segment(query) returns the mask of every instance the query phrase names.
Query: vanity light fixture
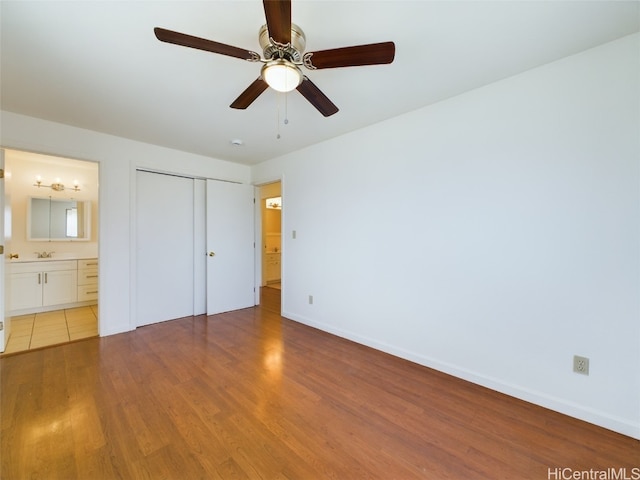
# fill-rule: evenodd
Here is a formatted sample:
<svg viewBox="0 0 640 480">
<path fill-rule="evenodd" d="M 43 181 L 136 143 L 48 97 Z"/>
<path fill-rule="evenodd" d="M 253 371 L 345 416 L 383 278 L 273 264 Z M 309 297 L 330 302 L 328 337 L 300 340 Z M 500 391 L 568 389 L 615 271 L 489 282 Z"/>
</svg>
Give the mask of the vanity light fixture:
<svg viewBox="0 0 640 480">
<path fill-rule="evenodd" d="M 266 198 L 265 203 L 267 209 L 278 209 L 278 210 L 282 209 L 282 201 L 281 197 L 275 197 L 271 198 Z"/>
<path fill-rule="evenodd" d="M 36 183 L 32 185 L 39 188 L 42 187 L 50 188 L 55 191 L 65 191 L 65 186 L 61 182 L 60 178 L 56 178 L 55 182 L 49 185 L 42 183 L 42 178 L 39 174 L 36 178 Z M 70 190 L 76 191 L 80 191 L 78 179 L 73 181 L 73 186 Z"/>
</svg>

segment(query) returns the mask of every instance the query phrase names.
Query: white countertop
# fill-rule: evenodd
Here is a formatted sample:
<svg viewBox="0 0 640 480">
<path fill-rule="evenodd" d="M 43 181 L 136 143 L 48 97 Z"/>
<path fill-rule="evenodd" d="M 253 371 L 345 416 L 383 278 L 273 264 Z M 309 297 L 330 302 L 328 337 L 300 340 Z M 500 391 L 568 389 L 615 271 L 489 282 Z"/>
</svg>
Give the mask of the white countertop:
<svg viewBox="0 0 640 480">
<path fill-rule="evenodd" d="M 55 256 L 51 257 L 45 258 L 38 258 L 34 256 L 22 257 L 11 259 L 11 263 L 18 263 L 41 262 L 63 261 L 72 260 L 77 260 L 94 259 L 98 257 L 92 256 L 63 255 Z"/>
</svg>

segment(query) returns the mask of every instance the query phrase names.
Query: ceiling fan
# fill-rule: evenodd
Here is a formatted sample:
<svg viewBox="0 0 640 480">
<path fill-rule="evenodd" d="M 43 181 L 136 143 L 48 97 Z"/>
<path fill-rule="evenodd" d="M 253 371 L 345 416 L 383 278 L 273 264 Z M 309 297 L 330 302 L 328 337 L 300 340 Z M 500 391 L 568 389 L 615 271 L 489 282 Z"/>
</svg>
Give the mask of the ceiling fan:
<svg viewBox="0 0 640 480">
<path fill-rule="evenodd" d="M 354 66 L 388 64 L 393 61 L 395 54 L 395 43 L 385 42 L 338 48 L 304 53 L 306 38 L 301 28 L 291 22 L 291 0 L 263 0 L 266 22 L 259 30 L 259 43 L 263 50 L 263 58 L 256 52 L 158 27 L 154 29 L 156 37 L 161 41 L 242 59 L 247 61 L 263 63 L 260 76 L 229 106 L 236 109 L 245 109 L 252 103 L 269 87 L 281 92 L 287 92 L 296 89 L 325 117 L 335 114 L 339 110 L 324 93 L 303 74 L 299 67 L 303 66 L 310 70 Z"/>
</svg>

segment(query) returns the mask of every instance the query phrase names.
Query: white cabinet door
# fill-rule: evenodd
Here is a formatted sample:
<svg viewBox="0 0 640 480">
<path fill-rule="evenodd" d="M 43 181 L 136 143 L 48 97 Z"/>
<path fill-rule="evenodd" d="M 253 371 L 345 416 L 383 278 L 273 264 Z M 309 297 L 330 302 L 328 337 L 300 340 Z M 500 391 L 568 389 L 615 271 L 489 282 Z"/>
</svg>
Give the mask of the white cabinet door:
<svg viewBox="0 0 640 480">
<path fill-rule="evenodd" d="M 59 305 L 69 303 L 73 303 L 77 301 L 77 270 L 67 270 L 65 271 L 51 271 L 43 273 L 42 306 Z"/>
<path fill-rule="evenodd" d="M 10 289 L 9 310 L 18 310 L 34 308 L 38 307 L 42 305 L 42 289 L 43 273 L 28 272 L 26 273 L 15 273 L 11 274 L 10 279 L 11 285 Z"/>
<path fill-rule="evenodd" d="M 211 180 L 207 180 L 206 193 L 207 217 L 206 232 L 207 252 L 207 311 L 208 315 L 255 306 L 254 274 L 254 186 Z"/>
<path fill-rule="evenodd" d="M 272 282 L 279 281 L 281 276 L 280 259 L 280 254 L 270 253 L 265 255 L 266 259 L 266 282 Z"/>
</svg>

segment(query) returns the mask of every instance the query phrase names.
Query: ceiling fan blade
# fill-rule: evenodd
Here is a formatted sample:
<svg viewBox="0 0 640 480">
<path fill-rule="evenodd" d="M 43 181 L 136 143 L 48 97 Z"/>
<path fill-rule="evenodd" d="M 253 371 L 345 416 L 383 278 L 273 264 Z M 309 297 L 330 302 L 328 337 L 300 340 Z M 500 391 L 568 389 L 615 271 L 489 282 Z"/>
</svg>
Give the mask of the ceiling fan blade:
<svg viewBox="0 0 640 480">
<path fill-rule="evenodd" d="M 238 109 L 245 109 L 258 98 L 259 95 L 265 91 L 268 87 L 267 83 L 260 78 L 258 78 L 244 91 L 240 95 L 230 106 L 231 108 Z"/>
<path fill-rule="evenodd" d="M 322 93 L 318 87 L 314 84 L 305 76 L 301 84 L 296 88 L 320 113 L 326 117 L 330 116 L 338 112 L 338 108 Z"/>
<path fill-rule="evenodd" d="M 154 32 L 158 40 L 165 42 L 220 54 L 242 59 L 252 61 L 256 61 L 260 59 L 259 55 L 255 52 L 206 39 L 156 27 Z"/>
<path fill-rule="evenodd" d="M 263 0 L 265 14 L 268 32 L 270 37 L 277 42 L 281 44 L 286 44 L 291 42 L 291 0 Z"/>
<path fill-rule="evenodd" d="M 303 55 L 303 61 L 306 68 L 317 69 L 384 64 L 389 64 L 394 60 L 395 52 L 395 44 L 391 42 L 378 43 L 324 50 L 315 52 L 309 52 Z"/>
</svg>

